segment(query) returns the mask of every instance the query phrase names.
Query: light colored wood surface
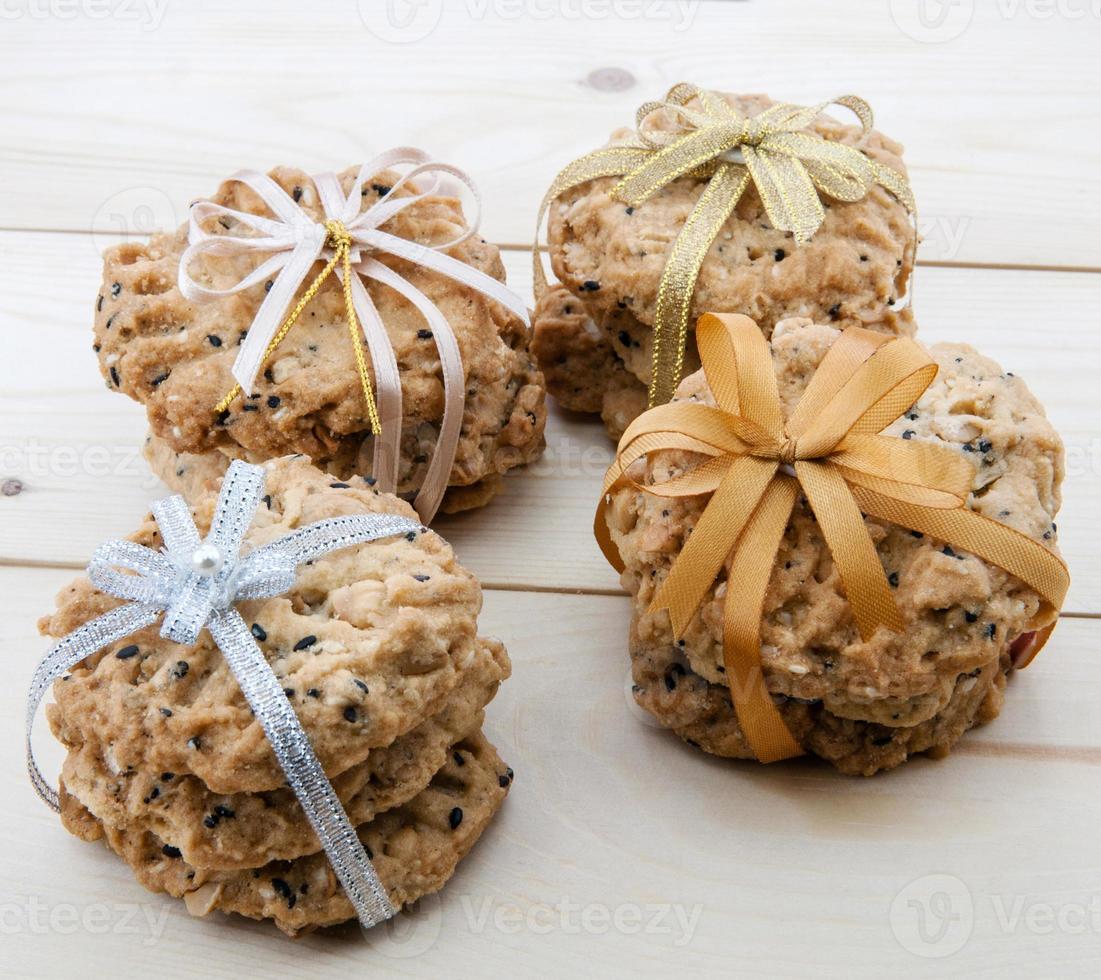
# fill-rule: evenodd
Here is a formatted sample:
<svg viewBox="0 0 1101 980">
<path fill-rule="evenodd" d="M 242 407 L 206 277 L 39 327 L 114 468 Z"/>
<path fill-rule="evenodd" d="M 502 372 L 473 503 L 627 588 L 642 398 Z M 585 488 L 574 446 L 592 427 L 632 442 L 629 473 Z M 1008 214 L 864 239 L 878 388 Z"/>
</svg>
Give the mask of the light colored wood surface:
<svg viewBox="0 0 1101 980">
<path fill-rule="evenodd" d="M 946 44 L 915 41 L 895 23 L 886 3 L 855 11 L 845 0 L 757 3 L 710 0 L 681 4 L 648 0 L 425 0 L 421 8 L 444 10 L 436 30 L 412 44 L 380 44 L 369 28 L 384 29 L 387 9 L 375 0 L 310 5 L 308 13 L 291 0 L 248 0 L 194 10 L 190 4 L 169 3 L 162 21 L 22 18 L 4 26 L 10 37 L 0 69 L 4 129 L 34 138 L 5 140 L 0 162 L 14 187 L 44 191 L 10 196 L 6 221 L 16 227 L 79 230 L 112 225 L 113 212 L 136 224 L 135 203 L 178 211 L 240 167 L 294 163 L 313 170 L 343 165 L 393 145 L 414 143 L 468 169 L 494 194 L 485 229 L 493 240 L 521 245 L 532 237 L 533 202 L 560 167 L 633 119 L 634 109 L 680 80 L 770 93 L 804 105 L 853 91 L 870 99 L 883 130 L 906 144 L 927 234 L 925 259 L 1101 267 L 1099 149 L 1090 135 L 1101 123 L 1094 58 L 1101 35 L 1097 16 L 1032 16 L 1032 7 L 1089 8 L 1088 0 L 967 0 L 958 6 L 975 8 L 970 27 Z M 599 91 L 590 73 L 609 68 L 627 71 L 636 83 L 620 91 Z M 592 11 L 597 17 L 508 15 L 515 11 Z M 894 1 L 900 23 L 914 29 L 907 3 Z"/>
<path fill-rule="evenodd" d="M 177 975 L 192 968 L 213 976 L 362 973 L 408 976 L 1090 976 L 1101 967 L 1101 803 L 1101 643 L 1101 397 L 1095 379 L 1101 375 L 1101 146 L 1096 64 L 1101 19 L 1088 4 L 962 0 L 922 23 L 900 2 L 858 8 L 841 0 L 660 5 L 574 0 L 444 4 L 438 26 L 413 44 L 379 41 L 385 4 L 374 3 L 106 4 L 107 17 L 16 0 L 0 23 L 0 170 L 8 190 L 0 217 L 0 479 L 21 478 L 24 492 L 0 501 L 0 634 L 16 681 L 0 690 L 0 835 L 7 859 L 0 863 L 0 976 Z M 68 838 L 25 783 L 21 732 L 25 682 L 44 647 L 33 622 L 101 540 L 127 531 L 161 489 L 135 453 L 144 429 L 141 408 L 102 387 L 89 342 L 101 247 L 126 233 L 180 222 L 188 202 L 243 165 L 342 166 L 395 143 L 418 143 L 471 171 L 485 190 L 485 234 L 504 243 L 511 284 L 530 293 L 527 245 L 537 198 L 558 167 L 631 119 L 634 107 L 682 78 L 805 101 L 853 90 L 871 100 L 883 129 L 906 143 L 925 236 L 914 298 L 924 341 L 967 340 L 1028 381 L 1068 443 L 1068 476 L 1059 533 L 1074 576 L 1065 619 L 1040 661 L 1013 682 L 1002 718 L 968 737 L 947 761 L 918 760 L 887 776 L 857 782 L 805 762 L 767 768 L 712 761 L 646 723 L 627 695 L 626 600 L 590 538 L 592 504 L 612 447 L 594 422 L 553 412 L 546 460 L 514 477 L 492 507 L 438 525 L 487 587 L 483 629 L 507 641 L 515 671 L 490 710 L 490 734 L 519 776 L 504 812 L 443 894 L 393 932 L 283 941 L 258 924 L 189 918 L 175 902 L 145 893 L 108 853 Z M 915 944 L 913 928 L 922 908 L 930 933 Z"/>
</svg>

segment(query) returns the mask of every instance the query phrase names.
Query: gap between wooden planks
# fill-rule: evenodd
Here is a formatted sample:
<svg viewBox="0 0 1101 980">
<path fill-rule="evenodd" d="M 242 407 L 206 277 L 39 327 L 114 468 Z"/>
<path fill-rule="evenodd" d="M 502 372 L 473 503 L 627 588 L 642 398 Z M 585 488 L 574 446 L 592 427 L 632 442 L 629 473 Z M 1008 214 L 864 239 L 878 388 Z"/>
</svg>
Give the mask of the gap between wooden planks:
<svg viewBox="0 0 1101 980">
<path fill-rule="evenodd" d="M 0 404 L 0 477 L 17 476 L 27 485 L 20 496 L 0 499 L 0 562 L 81 566 L 104 537 L 128 533 L 151 500 L 164 493 L 136 453 L 145 430 L 144 413 L 135 403 L 104 388 L 91 348 L 91 313 L 100 278 L 100 256 L 93 235 L 0 232 L 0 316 L 4 321 L 7 368 Z M 914 300 L 924 341 L 965 340 L 1023 376 L 1040 398 L 1068 444 L 1068 474 L 1060 542 L 1074 574 L 1067 612 L 1101 614 L 1101 520 L 1095 503 L 1101 498 L 1101 442 L 1096 429 L 1101 391 L 1087 380 L 1101 375 L 1101 349 L 1096 341 L 1101 303 L 1101 276 L 1088 274 L 923 268 L 916 274 Z M 600 555 L 591 534 L 593 506 L 614 448 L 598 422 L 551 408 L 547 455 L 527 470 L 508 477 L 504 492 L 483 510 L 438 521 L 437 528 L 454 544 L 462 560 L 490 587 L 617 594 L 618 578 Z M 527 252 L 504 252 L 510 283 L 521 295 L 531 296 L 531 266 Z"/>
<path fill-rule="evenodd" d="M 162 25 L 143 24 L 135 18 L 74 18 L 60 25 L 48 18 L 7 19 L 0 47 L 1 122 L 7 137 L 0 149 L 0 171 L 21 191 L 6 202 L 4 222 L 11 227 L 108 231 L 178 225 L 188 202 L 243 166 L 299 165 L 311 172 L 347 166 L 391 145 L 419 145 L 468 170 L 487 191 L 484 231 L 492 241 L 527 243 L 538 198 L 560 166 L 601 144 L 611 130 L 631 123 L 636 107 L 683 79 L 810 104 L 848 90 L 869 99 L 883 130 L 906 144 L 928 261 L 1101 269 L 1101 244 L 1093 231 L 1101 222 L 1101 104 L 1096 98 L 1095 54 L 1101 39 L 1101 21 L 1082 2 L 1034 16 L 1029 4 L 975 3 L 971 25 L 944 43 L 924 43 L 908 35 L 884 4 L 858 17 L 844 0 L 700 4 L 683 29 L 642 16 L 601 18 L 470 16 L 471 4 L 450 4 L 436 29 L 413 44 L 387 44 L 372 33 L 370 4 L 315 5 L 306 18 L 298 6 L 247 0 L 231 7 L 171 5 Z M 622 72 L 623 90 L 600 91 L 606 68 Z"/>
</svg>

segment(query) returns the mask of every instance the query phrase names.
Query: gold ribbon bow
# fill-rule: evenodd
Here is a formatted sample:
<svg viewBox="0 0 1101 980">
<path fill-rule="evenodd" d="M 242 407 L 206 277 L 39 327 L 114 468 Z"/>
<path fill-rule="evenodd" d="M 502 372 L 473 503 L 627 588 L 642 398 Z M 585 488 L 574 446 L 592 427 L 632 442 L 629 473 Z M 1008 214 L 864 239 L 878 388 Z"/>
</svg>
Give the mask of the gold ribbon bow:
<svg viewBox="0 0 1101 980">
<path fill-rule="evenodd" d="M 1017 577 L 1040 596 L 1041 605 L 1029 628 L 1040 633 L 1033 656 L 1049 635 L 1070 581 L 1064 562 L 1040 543 L 966 507 L 974 470 L 961 453 L 939 444 L 884 436 L 880 432 L 910 408 L 932 382 L 938 368 L 915 342 L 851 327 L 842 333 L 821 363 L 792 415 L 784 419 L 769 346 L 755 323 L 745 316 L 704 314 L 696 326 L 701 359 L 717 407 L 685 402 L 661 406 L 644 413 L 626 430 L 605 481 L 594 532 L 607 559 L 621 572 L 624 566 L 604 518 L 612 491 L 627 484 L 660 497 L 711 497 L 653 601 L 650 613 L 667 608 L 675 636 L 680 637 L 726 564 L 723 651 L 726 675 L 740 724 L 757 758 L 766 763 L 802 753 L 765 688 L 760 655 L 760 624 L 767 587 L 792 510 L 802 491 L 814 512 L 843 583 L 856 624 L 865 642 L 882 626 L 897 633 L 905 627 L 862 515 L 914 530 L 978 556 Z M 626 474 L 634 461 L 660 450 L 681 450 L 707 455 L 707 461 L 665 483 L 641 485 Z"/>
<path fill-rule="evenodd" d="M 672 87 L 664 101 L 646 103 L 636 111 L 637 143 L 605 147 L 573 162 L 556 177 L 543 201 L 537 224 L 537 236 L 549 204 L 566 190 L 599 177 L 621 176 L 612 193 L 616 198 L 635 208 L 672 181 L 689 174 L 709 180 L 671 249 L 660 281 L 655 312 L 653 366 L 649 395 L 650 407 L 670 401 L 681 378 L 692 295 L 698 274 L 708 250 L 751 182 L 755 187 L 773 227 L 793 233 L 796 243 L 805 245 L 823 223 L 825 212 L 819 193 L 844 202 L 860 201 L 877 183 L 889 190 L 913 214 L 916 208 L 911 190 L 904 175 L 871 159 L 860 148 L 828 140 L 807 128 L 831 104 L 848 108 L 858 117 L 865 138 L 873 127 L 872 110 L 866 101 L 850 94 L 810 107 L 777 103 L 753 117 L 743 116 L 721 96 L 685 82 Z M 546 287 L 545 273 L 536 252 L 535 277 L 537 295 Z M 658 128 L 656 121 L 675 119 L 676 129 Z"/>
</svg>

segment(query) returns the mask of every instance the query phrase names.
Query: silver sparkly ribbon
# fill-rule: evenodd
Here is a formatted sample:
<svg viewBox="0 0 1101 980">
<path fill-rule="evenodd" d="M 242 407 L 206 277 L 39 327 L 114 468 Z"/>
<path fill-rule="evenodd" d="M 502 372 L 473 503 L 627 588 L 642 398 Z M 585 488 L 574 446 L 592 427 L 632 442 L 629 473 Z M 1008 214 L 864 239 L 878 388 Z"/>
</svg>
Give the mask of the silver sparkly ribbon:
<svg viewBox="0 0 1101 980">
<path fill-rule="evenodd" d="M 293 587 L 297 566 L 334 550 L 395 535 L 420 532 L 420 523 L 392 515 L 349 515 L 313 523 L 239 557 L 239 550 L 263 494 L 264 469 L 235 460 L 226 474 L 209 534 L 201 540 L 185 501 L 177 495 L 154 503 L 153 512 L 165 545 L 159 553 L 131 541 L 113 540 L 97 548 L 87 569 L 96 588 L 130 602 L 90 621 L 59 641 L 38 664 L 29 691 L 26 720 L 27 769 L 38 795 L 57 812 L 60 798 L 36 764 L 32 746 L 32 726 L 41 702 L 53 681 L 96 652 L 163 617 L 161 636 L 179 644 L 194 645 L 205 626 L 219 647 L 265 733 L 295 795 L 303 808 L 364 928 L 391 918 L 396 912 L 278 680 L 234 604 L 239 600 L 274 597 Z"/>
</svg>

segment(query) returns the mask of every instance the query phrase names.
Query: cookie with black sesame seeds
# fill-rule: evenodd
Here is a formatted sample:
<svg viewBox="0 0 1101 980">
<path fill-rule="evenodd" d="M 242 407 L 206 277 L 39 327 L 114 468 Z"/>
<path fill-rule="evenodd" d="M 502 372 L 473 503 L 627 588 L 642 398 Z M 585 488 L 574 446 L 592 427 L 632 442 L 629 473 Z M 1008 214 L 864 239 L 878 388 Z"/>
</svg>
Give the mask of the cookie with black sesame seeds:
<svg viewBox="0 0 1101 980">
<path fill-rule="evenodd" d="M 355 913 L 323 852 L 289 861 L 278 861 L 250 870 L 220 871 L 189 865 L 175 847 L 151 833 L 104 825 L 62 784 L 62 819 L 69 831 L 88 841 L 102 839 L 132 868 L 138 881 L 150 890 L 183 898 L 192 915 L 205 915 L 215 910 L 273 922 L 291 936 L 354 919 Z M 507 796 L 513 776 L 480 731 L 455 744 L 427 787 L 409 801 L 389 810 L 356 828 L 393 905 L 400 908 L 442 888 L 487 827 Z"/>
<path fill-rule="evenodd" d="M 291 790 L 285 787 L 262 793 L 215 794 L 196 776 L 118 767 L 100 743 L 91 741 L 70 748 L 62 769 L 62 782 L 101 822 L 133 832 L 149 831 L 173 846 L 189 864 L 220 870 L 251 868 L 276 860 L 287 860 L 320 851 L 320 843 Z M 402 805 L 422 790 L 445 763 L 452 745 L 481 728 L 484 708 L 511 670 L 506 652 L 498 640 L 480 639 L 475 658 L 442 710 L 390 744 L 371 751 L 366 760 L 333 777 L 333 786 L 354 826 L 358 825 L 395 806 Z M 293 702 L 314 696 L 314 692 L 288 689 L 287 695 Z"/>
<path fill-rule="evenodd" d="M 195 775 L 119 768 L 97 740 L 70 746 L 61 774 L 67 788 L 104 823 L 133 830 L 143 828 L 172 843 L 189 863 L 220 869 L 253 868 L 270 861 L 291 859 L 320 850 L 320 845 L 293 793 L 285 787 L 263 793 L 214 793 Z M 387 809 L 404 803 L 423 789 L 445 760 L 450 745 L 481 728 L 482 712 L 510 671 L 509 658 L 500 642 L 482 639 L 478 644 L 477 656 L 442 710 L 384 748 L 372 750 L 367 759 L 334 777 L 333 785 L 353 824 L 361 824 Z M 292 701 L 313 695 L 288 688 L 287 695 Z"/>
<path fill-rule="evenodd" d="M 610 345 L 601 327 L 584 303 L 562 285 L 555 285 L 548 289 L 536 304 L 533 321 L 534 335 L 532 348 L 546 378 L 548 389 L 565 409 L 586 413 L 600 413 L 602 406 L 602 396 L 618 368 Z"/>
<path fill-rule="evenodd" d="M 646 386 L 625 368 L 613 347 L 607 331 L 596 315 L 579 299 L 563 286 L 557 285 L 550 288 L 539 300 L 534 313 L 532 349 L 546 378 L 547 390 L 567 410 L 601 415 L 610 434 L 617 438 L 631 421 L 646 408 Z"/>
<path fill-rule="evenodd" d="M 217 485 L 234 459 L 241 459 L 247 462 L 259 462 L 252 455 L 245 452 L 238 446 L 225 446 L 202 453 L 185 453 L 175 451 L 169 442 L 149 432 L 143 445 L 143 454 L 151 470 L 166 486 L 188 499 Z M 444 514 L 458 513 L 484 506 L 499 492 L 503 476 L 494 473 L 472 484 L 448 486 L 438 511 Z M 356 474 L 359 468 L 358 459 L 332 458 L 324 468 L 336 480 L 354 482 L 362 478 Z M 364 482 L 375 488 L 375 482 L 369 476 Z"/>
<path fill-rule="evenodd" d="M 1007 678 L 1012 671 L 1012 659 L 1003 646 L 999 658 L 987 666 L 956 677 L 937 713 L 911 724 L 881 723 L 838 716 L 824 707 L 824 702 L 774 695 L 784 723 L 808 752 L 828 761 L 844 774 L 868 776 L 898 766 L 912 756 L 923 753 L 942 758 L 966 731 L 995 719 L 1002 709 Z M 755 757 L 743 734 L 726 683 L 710 681 L 695 672 L 681 648 L 674 644 L 642 641 L 633 629 L 630 642 L 633 697 L 638 704 L 662 724 L 692 745 L 708 753 L 727 758 L 751 760 Z"/>
<path fill-rule="evenodd" d="M 456 561 L 451 547 L 435 533 L 426 530 L 338 550 L 300 567 L 293 588 L 277 597 L 239 602 L 237 609 L 253 627 L 260 647 L 285 688 L 317 694 L 295 699 L 295 710 L 326 772 L 333 776 L 355 765 L 441 710 L 477 654 L 476 618 L 482 604 L 477 580 Z M 226 662 L 205 630 L 190 648 L 164 640 L 155 624 L 89 658 L 54 686 L 53 724 L 68 745 L 97 740 L 116 767 L 197 775 L 216 793 L 255 792 L 276 789 L 285 782 L 281 769 Z M 390 513 L 412 516 L 412 508 L 395 497 L 377 493 L 363 480 L 341 485 L 299 456 L 267 462 L 266 495 L 245 538 L 246 550 L 319 520 L 347 514 Z M 42 632 L 58 638 L 119 603 L 80 577 L 59 594 L 57 610 L 39 623 Z M 200 532 L 209 525 L 216 501 L 216 487 L 191 502 Z M 132 539 L 154 549 L 161 545 L 156 524 L 149 516 Z M 118 650 L 137 644 L 140 654 L 120 659 Z"/>
<path fill-rule="evenodd" d="M 326 282 L 266 364 L 254 387 L 219 416 L 213 411 L 233 385 L 230 366 L 266 292 L 263 283 L 236 295 L 197 304 L 184 298 L 177 285 L 180 258 L 187 245 L 187 225 L 173 233 L 155 235 L 146 243 L 130 242 L 106 250 L 102 288 L 95 304 L 95 348 L 106 384 L 145 405 L 152 430 L 177 453 L 201 455 L 215 451 L 256 462 L 298 451 L 309 455 L 318 465 L 342 477 L 370 473 L 372 438 L 354 353 L 346 335 L 344 300 L 338 281 Z M 530 352 L 530 331 L 508 311 L 471 289 L 418 265 L 380 254 L 382 261 L 430 298 L 454 328 L 465 371 L 465 408 L 458 447 L 448 484 L 479 489 L 455 498 L 477 507 L 500 489 L 502 473 L 537 459 L 544 449 L 545 384 Z M 438 437 L 444 402 L 440 358 L 421 313 L 397 292 L 372 280 L 365 285 L 385 326 L 399 365 L 403 399 L 399 493 L 411 493 L 421 486 Z M 459 200 L 439 194 L 392 217 L 384 229 L 419 243 L 447 242 L 466 228 Z M 207 254 L 197 262 L 197 278 L 215 289 L 236 281 L 258 264 L 259 258 Z M 503 282 L 505 271 L 496 247 L 475 236 L 449 250 L 448 254 Z M 270 174 L 313 218 L 322 218 L 318 195 L 305 172 L 279 167 Z M 265 206 L 246 185 L 228 180 L 213 198 L 218 204 L 253 213 L 264 213 Z M 373 204 L 390 176 L 382 175 L 365 189 L 364 204 Z M 357 171 L 353 167 L 339 177 L 347 192 Z M 401 197 L 412 192 L 402 186 L 393 192 Z M 233 234 L 231 226 L 213 230 Z"/>
<path fill-rule="evenodd" d="M 804 316 L 842 328 L 855 325 L 893 334 L 911 334 L 916 330 L 908 297 L 918 234 L 904 205 L 878 185 L 858 202 L 823 199 L 825 221 L 808 244 L 796 246 L 791 234 L 771 227 L 755 189 L 748 189 L 706 255 L 696 281 L 689 324 L 702 312 L 742 313 L 753 318 L 768 336 L 779 320 Z M 674 181 L 637 207 L 626 206 L 611 195 L 618 178 L 598 178 L 563 192 L 549 207 L 548 241 L 552 270 L 577 304 L 576 315 L 603 327 L 618 359 L 603 358 L 604 383 L 597 382 L 583 411 L 601 411 L 600 396 L 622 366 L 645 386 L 649 384 L 653 328 L 659 284 L 672 246 L 705 186 L 705 178 L 691 174 Z M 535 324 L 537 354 L 546 373 L 551 367 L 540 351 L 553 348 L 556 358 L 581 357 L 593 341 L 544 314 Z M 860 144 L 872 158 L 905 174 L 901 146 L 875 130 Z M 849 144 L 860 142 L 860 130 L 821 115 L 812 128 L 828 139 Z M 756 114 L 773 103 L 761 95 L 723 95 L 743 113 Z M 633 139 L 632 130 L 617 130 L 609 145 Z M 688 336 L 686 374 L 691 373 L 695 342 Z M 548 390 L 554 393 L 557 385 L 548 379 Z"/>
<path fill-rule="evenodd" d="M 1026 643 L 1041 601 L 1035 592 L 1002 569 L 926 536 L 870 517 L 865 520 L 906 625 L 902 634 L 883 630 L 862 641 L 827 545 L 805 499 L 793 509 L 768 586 L 761 626 L 762 660 L 766 682 L 803 746 L 848 771 L 867 772 L 897 764 L 913 751 L 946 751 L 964 730 L 998 713 L 1001 682 L 990 680 L 1012 666 L 1012 654 Z M 606 518 L 626 567 L 621 580 L 636 601 L 630 644 L 641 704 L 674 729 L 718 755 L 747 755 L 725 683 L 721 641 L 726 582 L 719 577 L 678 643 L 673 638 L 667 612 L 650 614 L 649 607 L 707 502 L 702 498 L 659 498 L 627 486 L 615 493 Z M 953 447 L 975 466 L 969 508 L 1056 549 L 1055 521 L 1064 469 L 1063 446 L 1039 403 L 1020 380 L 965 345 L 937 344 L 928 351 L 940 370 L 924 395 L 885 433 Z M 796 318 L 778 323 L 770 342 L 781 402 L 790 414 L 839 331 Z M 661 482 L 697 466 L 699 456 L 671 451 L 652 454 L 636 478 Z M 676 398 L 714 404 L 702 371 L 682 381 Z"/>
</svg>

